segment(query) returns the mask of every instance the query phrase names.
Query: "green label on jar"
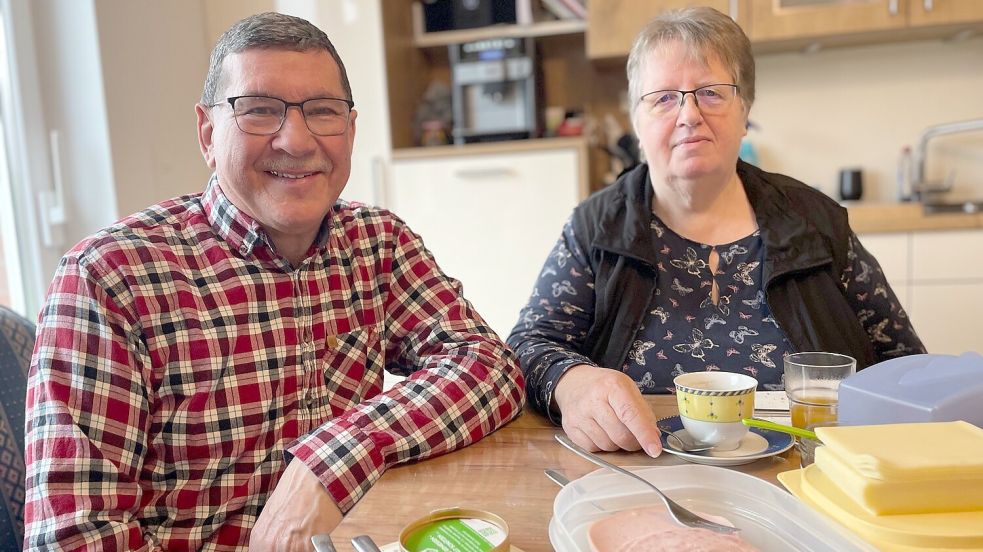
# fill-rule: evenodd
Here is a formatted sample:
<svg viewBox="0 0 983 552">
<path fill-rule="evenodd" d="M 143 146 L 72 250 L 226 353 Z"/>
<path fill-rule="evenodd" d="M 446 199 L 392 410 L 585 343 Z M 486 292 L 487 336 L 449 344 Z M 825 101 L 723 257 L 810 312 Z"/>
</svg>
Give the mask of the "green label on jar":
<svg viewBox="0 0 983 552">
<path fill-rule="evenodd" d="M 406 548 L 412 552 L 488 552 L 503 542 L 505 536 L 502 530 L 495 525 L 482 520 L 474 519 L 448 519 L 434 522 L 413 532 L 407 539 L 405 543 Z"/>
</svg>

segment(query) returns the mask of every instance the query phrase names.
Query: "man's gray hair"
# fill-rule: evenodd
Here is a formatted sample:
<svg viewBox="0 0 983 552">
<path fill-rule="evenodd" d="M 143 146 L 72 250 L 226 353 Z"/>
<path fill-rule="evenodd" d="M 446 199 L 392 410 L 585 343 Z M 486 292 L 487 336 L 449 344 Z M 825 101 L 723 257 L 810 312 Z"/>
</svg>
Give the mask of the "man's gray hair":
<svg viewBox="0 0 983 552">
<path fill-rule="evenodd" d="M 273 12 L 267 12 L 248 17 L 239 21 L 226 31 L 218 40 L 212 52 L 201 100 L 202 105 L 212 105 L 216 103 L 215 95 L 221 76 L 223 62 L 228 55 L 242 52 L 254 48 L 285 49 L 300 52 L 312 50 L 323 50 L 329 53 L 338 66 L 346 99 L 352 100 L 352 91 L 345 67 L 335 48 L 325 33 L 305 19 Z"/>
<path fill-rule="evenodd" d="M 641 89 L 646 58 L 649 54 L 658 49 L 664 50 L 673 43 L 679 43 L 693 59 L 706 64 L 711 57 L 716 57 L 730 72 L 739 88 L 739 94 L 744 104 L 745 112 L 749 111 L 755 97 L 755 63 L 749 39 L 740 27 L 729 17 L 709 7 L 693 7 L 664 12 L 652 21 L 636 36 L 627 61 L 628 89 L 631 119 L 634 123 L 636 109 L 643 94 L 651 91 Z"/>
</svg>

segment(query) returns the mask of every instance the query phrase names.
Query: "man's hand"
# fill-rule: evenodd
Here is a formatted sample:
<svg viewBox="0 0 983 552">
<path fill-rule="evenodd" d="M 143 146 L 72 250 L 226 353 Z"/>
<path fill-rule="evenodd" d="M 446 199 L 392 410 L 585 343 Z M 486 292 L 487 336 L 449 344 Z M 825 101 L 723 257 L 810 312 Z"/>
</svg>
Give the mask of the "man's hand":
<svg viewBox="0 0 983 552">
<path fill-rule="evenodd" d="M 562 415 L 562 426 L 567 435 L 577 444 L 591 451 L 614 451 L 620 449 L 635 451 L 642 449 L 650 456 L 657 457 L 662 451 L 660 435 L 654 414 L 645 402 L 635 383 L 626 375 L 618 371 L 585 365 L 578 365 L 569 369 L 560 379 L 554 392 L 554 399 Z"/>
<path fill-rule="evenodd" d="M 344 517 L 332 498 L 314 474 L 299 461 L 291 461 L 268 500 L 250 534 L 249 550 L 255 552 L 308 552 L 312 549 L 311 536 L 317 534 L 327 534 L 334 530 Z"/>
</svg>

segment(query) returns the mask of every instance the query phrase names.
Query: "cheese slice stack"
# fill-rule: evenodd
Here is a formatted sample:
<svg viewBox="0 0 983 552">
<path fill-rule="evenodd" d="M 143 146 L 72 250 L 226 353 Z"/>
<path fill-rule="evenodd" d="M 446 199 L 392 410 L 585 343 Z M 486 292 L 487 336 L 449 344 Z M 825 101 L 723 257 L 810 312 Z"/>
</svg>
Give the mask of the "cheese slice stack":
<svg viewBox="0 0 983 552">
<path fill-rule="evenodd" d="M 856 503 L 874 515 L 910 514 L 983 510 L 983 429 L 962 421 L 946 422 L 856 426 L 820 427 L 815 431 L 825 445 L 816 450 L 815 463 L 825 476 Z"/>
</svg>

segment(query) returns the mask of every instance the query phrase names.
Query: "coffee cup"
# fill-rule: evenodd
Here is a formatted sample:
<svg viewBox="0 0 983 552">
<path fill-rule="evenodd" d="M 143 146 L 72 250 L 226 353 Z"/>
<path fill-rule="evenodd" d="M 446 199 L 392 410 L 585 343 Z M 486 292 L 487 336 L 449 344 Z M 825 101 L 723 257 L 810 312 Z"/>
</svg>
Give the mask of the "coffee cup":
<svg viewBox="0 0 983 552">
<path fill-rule="evenodd" d="M 716 450 L 724 451 L 737 449 L 749 428 L 742 423 L 743 419 L 752 417 L 754 409 L 754 394 L 757 387 L 757 379 L 743 374 L 717 371 L 685 373 L 674 378 L 677 403 L 683 427 L 693 440 L 703 444 L 714 446 Z"/>
</svg>

